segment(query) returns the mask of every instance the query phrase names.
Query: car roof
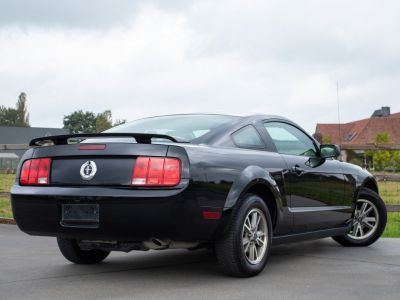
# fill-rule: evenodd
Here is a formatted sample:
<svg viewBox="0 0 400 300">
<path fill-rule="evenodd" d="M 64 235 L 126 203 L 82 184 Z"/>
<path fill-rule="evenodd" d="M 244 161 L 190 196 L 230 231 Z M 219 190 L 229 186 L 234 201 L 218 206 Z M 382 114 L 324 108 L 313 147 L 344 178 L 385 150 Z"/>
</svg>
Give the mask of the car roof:
<svg viewBox="0 0 400 300">
<path fill-rule="evenodd" d="M 238 115 L 229 114 L 211 113 L 182 113 L 180 114 L 173 114 L 159 115 L 137 119 L 135 120 L 143 120 L 160 117 L 173 116 L 198 116 L 202 115 L 219 116 L 226 116 L 233 117 L 233 119 L 215 130 L 206 134 L 205 135 L 191 141 L 191 142 L 196 144 L 199 143 L 212 144 L 216 142 L 220 139 L 233 130 L 236 130 L 243 126 L 250 124 L 256 124 L 257 122 L 269 120 L 277 120 L 282 121 L 293 124 L 299 126 L 287 118 L 278 115 L 266 114 Z"/>
<path fill-rule="evenodd" d="M 236 117 L 238 121 L 240 121 L 247 120 L 245 121 L 254 120 L 255 120 L 278 119 L 290 121 L 290 120 L 284 117 L 278 115 L 262 114 L 242 115 L 227 114 L 217 113 L 180 113 L 178 114 L 173 114 L 157 115 L 138 119 L 136 120 L 140 120 L 147 119 L 160 117 L 171 116 L 180 116 L 201 115 L 208 115 L 212 116 L 214 115 Z"/>
</svg>

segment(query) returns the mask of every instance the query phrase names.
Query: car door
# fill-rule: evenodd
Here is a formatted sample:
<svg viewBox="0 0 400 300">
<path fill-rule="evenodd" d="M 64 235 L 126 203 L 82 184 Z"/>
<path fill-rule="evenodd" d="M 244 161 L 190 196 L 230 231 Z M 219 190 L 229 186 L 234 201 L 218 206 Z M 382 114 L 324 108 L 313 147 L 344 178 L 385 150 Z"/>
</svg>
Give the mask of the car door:
<svg viewBox="0 0 400 300">
<path fill-rule="evenodd" d="M 289 209 L 293 217 L 293 232 L 303 232 L 336 227 L 341 225 L 351 217 L 352 205 L 352 201 L 351 197 L 345 195 L 344 187 L 345 183 L 345 179 L 339 160 L 320 158 L 318 147 L 314 140 L 303 131 L 295 125 L 281 121 L 268 121 L 264 123 L 264 127 L 268 136 L 272 141 L 278 153 L 282 156 L 286 163 L 287 169 L 284 173 L 284 179 L 286 190 L 289 195 Z"/>
</svg>

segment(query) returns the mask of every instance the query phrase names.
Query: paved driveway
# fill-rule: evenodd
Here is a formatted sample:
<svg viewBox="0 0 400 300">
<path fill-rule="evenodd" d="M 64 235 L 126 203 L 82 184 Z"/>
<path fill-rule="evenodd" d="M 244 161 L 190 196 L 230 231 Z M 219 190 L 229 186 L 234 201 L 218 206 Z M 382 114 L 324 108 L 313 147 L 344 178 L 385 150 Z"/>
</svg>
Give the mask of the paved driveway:
<svg viewBox="0 0 400 300">
<path fill-rule="evenodd" d="M 177 250 L 122 253 L 112 253 L 104 263 L 92 266 L 81 266 L 70 264 L 59 254 L 54 238 L 32 237 L 24 234 L 12 225 L 0 225 L 0 299 L 71 299 L 81 298 L 158 299 L 334 299 L 400 299 L 400 239 L 382 239 L 368 248 L 345 248 L 338 245 L 330 239 L 274 247 L 272 255 L 265 271 L 255 278 L 241 279 L 226 277 L 220 273 L 215 259 L 210 252 L 203 250 L 195 251 Z"/>
</svg>

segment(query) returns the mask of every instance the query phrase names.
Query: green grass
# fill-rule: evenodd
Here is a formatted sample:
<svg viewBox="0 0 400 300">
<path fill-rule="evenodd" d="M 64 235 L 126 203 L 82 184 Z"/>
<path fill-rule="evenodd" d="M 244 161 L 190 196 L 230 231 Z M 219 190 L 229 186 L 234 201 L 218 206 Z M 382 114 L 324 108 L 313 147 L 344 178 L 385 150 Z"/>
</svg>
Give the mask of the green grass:
<svg viewBox="0 0 400 300">
<path fill-rule="evenodd" d="M 386 204 L 399 205 L 400 205 L 400 182 L 386 181 L 381 181 L 379 182 L 378 183 L 379 191 L 380 195 Z"/>
<path fill-rule="evenodd" d="M 0 193 L 9 193 L 12 186 L 15 180 L 15 175 L 13 174 L 0 174 Z"/>
<path fill-rule="evenodd" d="M 382 236 L 382 237 L 399 238 L 400 236 L 400 212 L 389 212 L 388 215 L 388 220 L 385 231 L 384 232 Z"/>
<path fill-rule="evenodd" d="M 12 218 L 11 205 L 9 197 L 0 197 L 0 217 Z"/>
<path fill-rule="evenodd" d="M 13 174 L 0 174 L 0 193 L 9 193 L 11 188 L 14 183 L 15 179 L 15 175 Z M 12 218 L 12 216 L 11 205 L 9 196 L 5 195 L 0 195 L 0 217 Z"/>
</svg>

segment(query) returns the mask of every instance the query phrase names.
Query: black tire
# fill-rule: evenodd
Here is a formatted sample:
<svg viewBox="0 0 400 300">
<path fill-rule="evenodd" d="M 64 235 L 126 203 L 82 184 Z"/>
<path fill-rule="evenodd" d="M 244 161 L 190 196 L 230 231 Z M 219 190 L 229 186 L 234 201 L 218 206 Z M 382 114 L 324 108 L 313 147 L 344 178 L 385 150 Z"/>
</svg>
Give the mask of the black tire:
<svg viewBox="0 0 400 300">
<path fill-rule="evenodd" d="M 218 241 L 215 246 L 215 250 L 218 261 L 222 268 L 223 272 L 230 276 L 241 277 L 248 277 L 255 276 L 263 270 L 268 260 L 271 245 L 272 233 L 272 224 L 270 214 L 268 208 L 263 200 L 259 197 L 253 194 L 245 194 L 239 207 L 234 210 L 231 223 L 228 231 L 221 240 Z M 266 245 L 263 256 L 260 253 L 261 260 L 255 264 L 251 264 L 248 259 L 243 248 L 243 230 L 244 223 L 250 212 L 255 210 L 263 214 L 265 218 L 265 224 L 267 228 L 266 241 Z"/>
<path fill-rule="evenodd" d="M 98 250 L 82 250 L 78 245 L 76 240 L 71 239 L 57 238 L 58 246 L 63 256 L 68 260 L 76 264 L 94 264 L 98 263 L 102 261 L 109 255 L 110 251 Z"/>
<path fill-rule="evenodd" d="M 386 207 L 383 201 L 377 193 L 367 188 L 364 188 L 360 191 L 359 196 L 357 201 L 362 201 L 363 198 L 369 201 L 376 207 L 378 215 L 378 219 L 377 226 L 374 232 L 369 236 L 363 239 L 356 239 L 347 234 L 341 236 L 337 236 L 333 237 L 334 240 L 343 246 L 354 247 L 368 246 L 372 244 L 381 236 L 384 231 L 386 225 L 387 219 L 387 214 Z"/>
</svg>

